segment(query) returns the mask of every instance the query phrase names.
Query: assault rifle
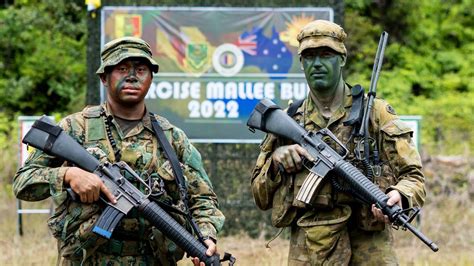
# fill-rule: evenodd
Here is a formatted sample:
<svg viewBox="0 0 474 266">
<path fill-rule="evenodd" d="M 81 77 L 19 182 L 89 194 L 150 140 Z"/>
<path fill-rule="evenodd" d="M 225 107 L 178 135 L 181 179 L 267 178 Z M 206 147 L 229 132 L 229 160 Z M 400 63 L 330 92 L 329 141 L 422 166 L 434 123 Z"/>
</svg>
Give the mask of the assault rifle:
<svg viewBox="0 0 474 266">
<path fill-rule="evenodd" d="M 310 170 L 310 174 L 305 179 L 296 197 L 296 199 L 308 204 L 311 203 L 317 188 L 323 179 L 330 171 L 343 180 L 350 187 L 354 197 L 367 204 L 375 204 L 387 216 L 395 228 L 401 227 L 410 231 L 434 251 L 438 251 L 438 246 L 410 224 L 412 220 L 419 212 L 418 208 L 404 209 L 397 205 L 387 206 L 388 196 L 384 193 L 352 164 L 344 160 L 348 153 L 347 149 L 337 138 L 332 132 L 325 128 L 314 133 L 308 132 L 270 100 L 264 99 L 258 103 L 247 121 L 247 125 L 251 131 L 260 130 L 266 133 L 272 133 L 291 140 L 306 149 L 310 155 L 314 158 L 314 162 L 304 159 L 304 166 Z M 414 214 L 410 216 L 406 215 L 410 211 L 414 211 Z M 337 151 L 330 145 L 326 141 L 330 142 L 338 151 Z"/>
<path fill-rule="evenodd" d="M 206 255 L 207 248 L 203 243 L 199 241 L 155 202 L 148 199 L 150 194 L 144 194 L 122 175 L 120 171 L 126 171 L 138 181 L 145 186 L 151 194 L 151 189 L 125 162 L 120 162 L 112 164 L 108 162 L 101 163 L 70 136 L 57 126 L 48 117 L 44 116 L 34 123 L 30 131 L 25 136 L 22 142 L 45 152 L 74 164 L 84 170 L 98 175 L 117 200 L 116 204 L 112 204 L 102 197 L 101 198 L 107 205 L 94 226 L 93 231 L 99 235 L 108 239 L 111 237 L 114 229 L 120 220 L 133 208 L 137 208 L 145 218 L 171 240 L 181 247 L 190 256 L 198 258 L 207 265 L 212 266 L 221 265 L 219 254 L 215 254 L 211 256 Z M 226 252 L 222 261 L 229 259 L 231 266 L 236 259 Z"/>
</svg>

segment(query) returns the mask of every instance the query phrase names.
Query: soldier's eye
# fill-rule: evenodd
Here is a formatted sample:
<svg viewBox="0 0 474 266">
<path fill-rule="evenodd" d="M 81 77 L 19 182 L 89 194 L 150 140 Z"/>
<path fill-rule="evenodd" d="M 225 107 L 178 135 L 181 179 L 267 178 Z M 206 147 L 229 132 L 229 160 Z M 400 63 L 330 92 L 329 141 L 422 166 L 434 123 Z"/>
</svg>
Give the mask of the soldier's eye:
<svg viewBox="0 0 474 266">
<path fill-rule="evenodd" d="M 333 56 L 333 53 L 329 51 L 326 51 L 321 53 L 321 57 L 327 58 Z"/>
<path fill-rule="evenodd" d="M 303 55 L 303 59 L 304 58 L 308 60 L 311 60 L 315 58 L 316 56 L 316 54 L 314 53 L 307 53 Z"/>
</svg>

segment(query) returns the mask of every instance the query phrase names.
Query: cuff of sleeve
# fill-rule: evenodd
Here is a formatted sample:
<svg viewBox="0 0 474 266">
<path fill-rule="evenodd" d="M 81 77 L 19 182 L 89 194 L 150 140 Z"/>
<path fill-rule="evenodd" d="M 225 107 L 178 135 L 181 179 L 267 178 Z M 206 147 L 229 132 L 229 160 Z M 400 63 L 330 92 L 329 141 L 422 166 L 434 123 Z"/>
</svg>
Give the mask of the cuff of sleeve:
<svg viewBox="0 0 474 266">
<path fill-rule="evenodd" d="M 67 195 L 64 182 L 64 178 L 66 171 L 71 167 L 60 167 L 55 169 L 55 171 L 51 171 L 51 174 L 49 178 L 50 188 L 50 192 L 52 197 L 55 202 L 59 205 L 66 200 L 67 196 Z"/>
<path fill-rule="evenodd" d="M 199 228 L 201 231 L 202 235 L 204 239 L 211 239 L 215 242 L 217 242 L 217 232 L 215 228 L 212 224 L 208 223 L 201 223 L 199 224 Z"/>
<path fill-rule="evenodd" d="M 262 171 L 265 172 L 266 178 L 267 176 L 268 183 L 271 187 L 275 187 L 278 186 L 281 181 L 281 174 L 279 170 L 276 171 L 276 173 L 274 172 L 273 167 L 273 163 L 271 157 L 270 157 L 262 168 Z"/>
<path fill-rule="evenodd" d="M 402 197 L 401 202 L 402 200 L 402 208 L 404 209 L 413 207 L 413 196 L 409 189 L 409 187 L 405 186 L 404 185 L 399 183 L 399 184 L 392 186 L 391 186 L 387 189 L 387 193 L 388 192 L 392 190 L 396 190 L 400 193 Z"/>
</svg>

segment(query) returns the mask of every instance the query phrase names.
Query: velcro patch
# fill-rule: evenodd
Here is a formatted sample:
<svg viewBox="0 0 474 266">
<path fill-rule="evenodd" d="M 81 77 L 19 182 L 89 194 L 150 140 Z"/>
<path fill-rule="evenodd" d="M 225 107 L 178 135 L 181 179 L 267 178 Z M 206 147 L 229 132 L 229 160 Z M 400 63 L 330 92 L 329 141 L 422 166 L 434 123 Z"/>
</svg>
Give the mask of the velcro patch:
<svg viewBox="0 0 474 266">
<path fill-rule="evenodd" d="M 389 112 L 391 114 L 396 115 L 396 113 L 394 109 L 391 105 L 388 104 L 386 107 L 387 112 Z"/>
</svg>

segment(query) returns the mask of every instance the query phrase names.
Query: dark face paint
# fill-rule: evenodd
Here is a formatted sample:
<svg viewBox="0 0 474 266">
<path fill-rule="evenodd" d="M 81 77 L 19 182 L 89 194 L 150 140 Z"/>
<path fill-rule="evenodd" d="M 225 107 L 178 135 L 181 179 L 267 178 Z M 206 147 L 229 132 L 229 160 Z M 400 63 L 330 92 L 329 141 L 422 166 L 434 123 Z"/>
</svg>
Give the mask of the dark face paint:
<svg viewBox="0 0 474 266">
<path fill-rule="evenodd" d="M 331 92 L 335 90 L 341 76 L 343 61 L 342 56 L 328 47 L 321 47 L 317 48 L 305 49 L 301 55 L 301 61 L 304 71 L 306 79 L 310 88 L 313 93 L 322 93 Z"/>
<path fill-rule="evenodd" d="M 132 106 L 143 101 L 151 84 L 152 78 L 152 73 L 147 60 L 145 59 L 125 59 L 113 67 L 111 71 L 107 76 L 106 85 L 107 83 L 107 95 L 109 100 L 118 105 Z"/>
</svg>

